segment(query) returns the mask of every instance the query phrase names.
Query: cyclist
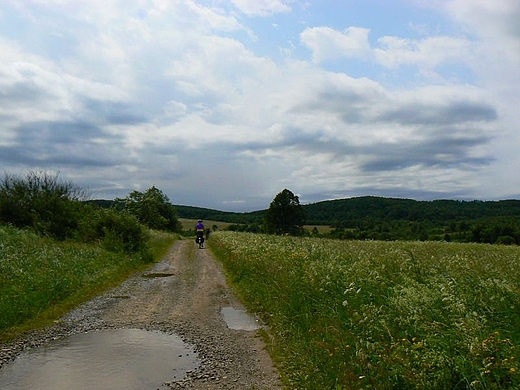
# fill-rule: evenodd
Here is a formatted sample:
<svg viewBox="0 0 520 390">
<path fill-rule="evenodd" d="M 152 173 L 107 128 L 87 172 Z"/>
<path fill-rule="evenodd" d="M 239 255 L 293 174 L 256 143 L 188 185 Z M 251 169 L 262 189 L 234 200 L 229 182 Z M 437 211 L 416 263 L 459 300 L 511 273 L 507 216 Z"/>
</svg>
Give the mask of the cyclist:
<svg viewBox="0 0 520 390">
<path fill-rule="evenodd" d="M 202 247 L 204 240 L 204 233 L 205 229 L 201 219 L 199 219 L 195 227 L 196 235 L 196 243 L 200 244 L 199 245 L 199 247 Z"/>
</svg>

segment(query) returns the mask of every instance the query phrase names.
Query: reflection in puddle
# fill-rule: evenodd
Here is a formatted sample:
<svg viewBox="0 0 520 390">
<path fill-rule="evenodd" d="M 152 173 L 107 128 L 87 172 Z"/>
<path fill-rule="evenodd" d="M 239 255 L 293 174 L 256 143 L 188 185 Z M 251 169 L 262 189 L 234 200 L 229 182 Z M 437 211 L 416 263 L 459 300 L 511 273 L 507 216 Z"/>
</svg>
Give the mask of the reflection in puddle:
<svg viewBox="0 0 520 390">
<path fill-rule="evenodd" d="M 104 330 L 74 335 L 66 339 L 54 341 L 48 346 L 25 351 L 13 362 L 3 366 L 0 370 L 0 380 L 2 390 L 27 389 L 31 388 L 44 390 L 85 389 L 148 389 L 153 390 L 161 388 L 164 382 L 182 380 L 186 375 L 187 371 L 195 369 L 199 363 L 196 355 L 190 347 L 183 343 L 179 337 L 159 332 L 133 329 L 119 329 L 117 330 Z"/>
<path fill-rule="evenodd" d="M 220 310 L 227 325 L 229 329 L 250 331 L 259 329 L 260 327 L 257 321 L 243 310 L 235 309 L 231 307 L 225 307 Z"/>
</svg>

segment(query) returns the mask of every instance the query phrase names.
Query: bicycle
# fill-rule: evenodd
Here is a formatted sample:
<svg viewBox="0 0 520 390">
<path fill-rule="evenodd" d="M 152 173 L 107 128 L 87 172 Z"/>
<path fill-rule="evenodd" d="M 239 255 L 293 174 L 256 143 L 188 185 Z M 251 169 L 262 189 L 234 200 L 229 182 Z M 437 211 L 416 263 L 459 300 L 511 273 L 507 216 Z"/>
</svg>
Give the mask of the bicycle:
<svg viewBox="0 0 520 390">
<path fill-rule="evenodd" d="M 197 235 L 195 243 L 196 242 L 198 245 L 199 249 L 205 248 L 204 247 L 204 239 L 203 235 Z"/>
</svg>

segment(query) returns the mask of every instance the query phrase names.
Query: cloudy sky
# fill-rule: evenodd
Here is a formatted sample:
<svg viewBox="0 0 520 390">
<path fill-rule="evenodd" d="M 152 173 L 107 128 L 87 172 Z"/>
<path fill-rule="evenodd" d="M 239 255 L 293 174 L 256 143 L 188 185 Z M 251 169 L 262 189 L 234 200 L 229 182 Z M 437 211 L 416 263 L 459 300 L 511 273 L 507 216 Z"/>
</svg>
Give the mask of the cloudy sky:
<svg viewBox="0 0 520 390">
<path fill-rule="evenodd" d="M 469 199 L 492 200 L 520 197 L 520 0 L 21 0 L 0 0 L 0 165 L 5 173 L 20 175 L 36 171 L 53 172 L 89 191 L 92 198 L 112 199 L 157 186 L 175 203 L 234 211 L 251 211 L 266 208 L 277 193 L 286 187 L 299 196 L 302 204 L 324 200 L 368 195 L 417 199 Z"/>
</svg>

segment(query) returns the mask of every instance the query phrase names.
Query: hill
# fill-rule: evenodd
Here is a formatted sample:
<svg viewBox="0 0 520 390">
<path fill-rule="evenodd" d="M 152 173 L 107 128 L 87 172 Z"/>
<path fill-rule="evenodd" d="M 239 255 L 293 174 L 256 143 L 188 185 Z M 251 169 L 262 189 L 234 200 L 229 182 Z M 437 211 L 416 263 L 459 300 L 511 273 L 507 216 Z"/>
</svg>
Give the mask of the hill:
<svg viewBox="0 0 520 390">
<path fill-rule="evenodd" d="M 418 201 L 406 199 L 371 197 L 355 198 L 320 202 L 304 206 L 308 225 L 327 224 L 334 228 L 329 237 L 359 239 L 392 240 L 438 240 L 468 242 L 513 244 L 520 244 L 520 200 L 484 201 L 462 201 L 450 200 Z"/>
<path fill-rule="evenodd" d="M 333 227 L 333 231 L 325 236 L 333 238 L 392 240 L 439 240 L 469 242 L 520 244 L 520 200 L 481 201 L 477 200 L 471 201 L 447 200 L 421 201 L 407 199 L 366 196 L 353 198 L 323 201 L 302 206 L 306 217 L 306 225 L 311 227 L 322 225 Z M 228 212 L 205 208 L 181 205 L 175 205 L 179 218 L 219 221 L 232 224 L 236 230 L 259 231 L 266 210 L 243 213 Z M 90 201 L 103 207 L 109 206 L 111 201 Z"/>
<path fill-rule="evenodd" d="M 308 224 L 334 224 L 340 221 L 370 220 L 391 221 L 399 220 L 414 221 L 429 221 L 435 223 L 445 223 L 455 221 L 472 220 L 490 217 L 520 217 L 520 200 L 484 201 L 469 201 L 447 200 L 419 201 L 408 199 L 373 197 L 368 196 L 354 198 L 326 201 L 316 203 L 303 206 Z"/>
</svg>

